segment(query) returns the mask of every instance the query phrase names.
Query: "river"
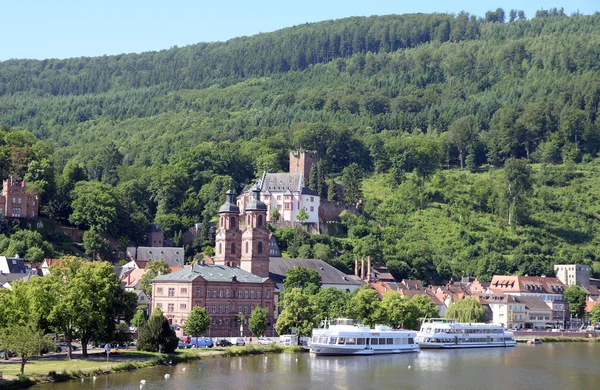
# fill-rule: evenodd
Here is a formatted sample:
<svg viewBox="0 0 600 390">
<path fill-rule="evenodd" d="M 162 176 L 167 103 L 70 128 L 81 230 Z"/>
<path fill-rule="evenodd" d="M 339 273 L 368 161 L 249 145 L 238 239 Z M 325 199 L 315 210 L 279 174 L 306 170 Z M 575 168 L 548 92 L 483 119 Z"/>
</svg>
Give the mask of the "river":
<svg viewBox="0 0 600 390">
<path fill-rule="evenodd" d="M 174 366 L 149 368 L 136 371 L 99 376 L 96 382 L 89 378 L 60 383 L 35 386 L 35 390 L 127 390 L 140 389 L 140 380 L 146 379 L 143 390 L 239 389 L 422 389 L 590 389 L 600 387 L 600 344 L 590 343 L 546 343 L 539 345 L 520 344 L 513 348 L 504 348 L 481 350 L 424 350 L 418 353 L 395 355 L 333 357 L 317 357 L 311 354 L 274 354 L 227 358 L 222 357 L 210 358 Z M 167 372 L 171 378 L 164 379 Z"/>
</svg>

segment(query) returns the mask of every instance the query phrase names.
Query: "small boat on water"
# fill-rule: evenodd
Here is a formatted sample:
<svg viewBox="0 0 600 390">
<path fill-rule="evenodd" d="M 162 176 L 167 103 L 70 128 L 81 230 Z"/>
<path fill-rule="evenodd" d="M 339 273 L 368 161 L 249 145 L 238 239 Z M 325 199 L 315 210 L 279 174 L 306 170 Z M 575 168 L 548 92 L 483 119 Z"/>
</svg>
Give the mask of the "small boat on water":
<svg viewBox="0 0 600 390">
<path fill-rule="evenodd" d="M 317 355 L 361 355 L 390 354 L 410 352 L 419 352 L 419 347 L 415 341 L 417 332 L 404 330 L 395 330 L 387 327 L 379 325 L 372 329 L 351 319 L 336 319 L 332 325 L 328 321 L 324 321 L 323 328 L 313 329 L 310 345 L 310 351 Z"/>
<path fill-rule="evenodd" d="M 513 333 L 508 331 L 500 325 L 479 323 L 458 323 L 455 319 L 435 318 L 425 318 L 419 331 L 416 340 L 421 349 L 447 349 L 470 348 L 509 347 L 514 347 L 516 344 Z"/>
<path fill-rule="evenodd" d="M 538 338 L 533 338 L 535 339 L 531 339 L 527 340 L 527 344 L 542 344 L 543 342 L 542 340 Z"/>
</svg>

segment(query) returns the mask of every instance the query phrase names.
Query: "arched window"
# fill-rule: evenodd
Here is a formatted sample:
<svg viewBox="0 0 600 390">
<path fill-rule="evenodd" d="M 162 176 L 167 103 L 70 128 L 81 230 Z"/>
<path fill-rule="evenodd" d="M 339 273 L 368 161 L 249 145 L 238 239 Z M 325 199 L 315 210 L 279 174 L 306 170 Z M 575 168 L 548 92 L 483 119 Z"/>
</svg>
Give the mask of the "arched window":
<svg viewBox="0 0 600 390">
<path fill-rule="evenodd" d="M 262 254 L 263 248 L 262 242 L 258 242 L 257 248 L 257 252 L 260 254 L 261 252 Z"/>
<path fill-rule="evenodd" d="M 234 217 L 233 216 L 230 220 L 230 226 L 231 224 L 230 228 L 232 229 L 235 229 L 236 227 L 236 218 Z"/>
<path fill-rule="evenodd" d="M 235 243 L 232 243 L 231 246 L 231 254 L 235 254 L 236 248 Z"/>
<path fill-rule="evenodd" d="M 247 225 L 250 226 L 251 222 L 251 216 L 249 215 L 247 215 Z"/>
<path fill-rule="evenodd" d="M 249 246 L 248 241 L 246 241 L 245 250 L 246 253 L 248 253 Z"/>
<path fill-rule="evenodd" d="M 258 215 L 257 222 L 257 227 L 261 227 L 263 223 L 263 219 L 262 215 Z"/>
<path fill-rule="evenodd" d="M 224 223 L 224 217 L 221 217 L 220 221 L 221 227 L 221 228 L 225 228 Z"/>
<path fill-rule="evenodd" d="M 223 253 L 222 252 L 222 245 L 223 244 L 219 243 L 219 254 Z"/>
</svg>

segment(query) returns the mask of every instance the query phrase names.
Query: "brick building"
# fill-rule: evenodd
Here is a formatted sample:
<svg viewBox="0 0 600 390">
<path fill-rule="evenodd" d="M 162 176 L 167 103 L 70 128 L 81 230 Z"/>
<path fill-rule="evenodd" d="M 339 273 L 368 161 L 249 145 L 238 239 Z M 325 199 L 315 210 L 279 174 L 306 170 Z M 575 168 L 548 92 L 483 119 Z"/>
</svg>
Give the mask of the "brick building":
<svg viewBox="0 0 600 390">
<path fill-rule="evenodd" d="M 166 275 L 160 275 L 152 281 L 152 310 L 159 306 L 171 324 L 178 325 L 177 332 L 179 336 L 183 335 L 182 326 L 194 306 L 205 307 L 211 319 L 211 327 L 205 336 L 216 337 L 240 336 L 240 324 L 244 335 L 249 335 L 248 320 L 253 310 L 258 306 L 267 309 L 267 334 L 272 335 L 275 318 L 275 284 L 269 277 L 269 232 L 266 227 L 267 217 L 267 206 L 260 199 L 260 189 L 254 188 L 252 200 L 247 204 L 243 217 L 245 222 L 244 230 L 240 230 L 240 211 L 236 204 L 234 191 L 228 190 L 226 202 L 219 209 L 219 229 L 216 234 L 214 264 L 207 264 L 187 266 L 180 270 Z M 237 315 L 244 316 L 242 325 L 235 320 Z"/>
<path fill-rule="evenodd" d="M 26 184 L 25 180 L 19 181 L 12 177 L 3 181 L 3 187 L 2 194 L 0 194 L 0 213 L 8 220 L 17 220 L 21 218 L 34 218 L 38 216 L 38 198 L 34 193 L 26 191 Z"/>
</svg>

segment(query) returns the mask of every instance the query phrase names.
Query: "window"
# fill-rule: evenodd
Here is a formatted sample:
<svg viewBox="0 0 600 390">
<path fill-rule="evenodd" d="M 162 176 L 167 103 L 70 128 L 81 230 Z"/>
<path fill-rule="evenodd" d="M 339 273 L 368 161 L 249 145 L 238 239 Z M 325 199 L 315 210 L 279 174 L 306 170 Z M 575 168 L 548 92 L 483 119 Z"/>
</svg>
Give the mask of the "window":
<svg viewBox="0 0 600 390">
<path fill-rule="evenodd" d="M 285 195 L 284 198 L 284 200 L 288 200 L 288 201 L 292 200 L 292 196 L 290 195 Z"/>
<path fill-rule="evenodd" d="M 180 304 L 180 310 L 185 310 L 187 309 L 187 305 L 185 303 L 181 303 L 183 304 Z"/>
<path fill-rule="evenodd" d="M 219 289 L 219 298 L 223 298 L 223 289 L 221 289 L 223 288 Z"/>
<path fill-rule="evenodd" d="M 254 290 L 250 290 L 250 298 L 253 299 L 255 298 L 255 292 Z"/>
<path fill-rule="evenodd" d="M 220 242 L 218 248 L 218 253 L 221 254 L 222 252 L 222 245 Z"/>
<path fill-rule="evenodd" d="M 250 290 L 246 289 L 244 291 L 244 298 L 247 298 L 245 299 L 249 298 L 249 291 Z"/>
<path fill-rule="evenodd" d="M 21 204 L 22 203 L 22 199 L 20 198 L 18 198 L 18 204 Z"/>
<path fill-rule="evenodd" d="M 163 307 L 162 303 L 157 303 L 157 308 L 158 308 L 162 309 Z"/>
<path fill-rule="evenodd" d="M 238 298 L 243 298 L 243 291 L 242 289 L 238 289 Z"/>
<path fill-rule="evenodd" d="M 174 312 L 174 305 L 173 303 L 169 303 L 168 306 L 168 312 L 170 313 Z"/>
<path fill-rule="evenodd" d="M 219 313 L 223 313 L 223 305 L 221 305 L 223 304 L 219 305 Z"/>
<path fill-rule="evenodd" d="M 231 221 L 230 224 L 231 226 L 230 227 L 231 229 L 235 229 L 236 227 L 236 218 L 234 217 L 232 217 L 230 221 Z"/>
<path fill-rule="evenodd" d="M 270 299 L 270 290 L 266 290 L 266 299 Z"/>
<path fill-rule="evenodd" d="M 257 293 L 257 299 L 260 299 L 261 297 L 261 290 L 257 290 L 256 295 Z"/>
<path fill-rule="evenodd" d="M 236 248 L 235 243 L 232 243 L 231 246 L 231 254 L 235 254 L 236 252 Z"/>
<path fill-rule="evenodd" d="M 314 202 L 314 198 L 312 195 L 310 198 L 310 202 Z"/>
<path fill-rule="evenodd" d="M 163 293 L 163 288 L 161 287 L 157 288 L 156 291 L 157 295 L 162 295 Z"/>
<path fill-rule="evenodd" d="M 238 313 L 241 313 L 242 311 L 242 307 L 240 304 L 238 307 Z"/>
<path fill-rule="evenodd" d="M 257 251 L 260 255 L 263 251 L 263 246 L 262 242 L 258 242 L 257 249 Z"/>
<path fill-rule="evenodd" d="M 229 305 L 225 305 L 225 313 L 229 313 Z"/>
<path fill-rule="evenodd" d="M 224 223 L 224 217 L 222 217 L 221 216 L 220 221 L 221 228 L 225 228 Z"/>
<path fill-rule="evenodd" d="M 286 203 L 284 206 L 284 209 L 289 210 L 291 210 L 292 206 L 290 203 Z"/>
<path fill-rule="evenodd" d="M 21 208 L 13 208 L 12 211 L 12 216 L 15 217 L 20 217 L 21 215 Z"/>
<path fill-rule="evenodd" d="M 245 250 L 246 253 L 248 253 L 249 246 L 248 241 L 246 241 Z"/>
<path fill-rule="evenodd" d="M 210 290 L 208 287 L 206 290 L 206 296 L 207 298 L 210 297 Z"/>
<path fill-rule="evenodd" d="M 310 211 L 313 212 L 314 212 L 314 207 L 312 206 L 310 206 Z"/>
<path fill-rule="evenodd" d="M 226 296 L 225 294 L 226 298 L 230 298 L 230 290 L 228 287 L 225 292 Z"/>
<path fill-rule="evenodd" d="M 207 313 L 210 313 L 210 305 L 206 305 L 206 307 L 205 308 Z"/>
<path fill-rule="evenodd" d="M 170 297 L 174 297 L 175 295 L 175 288 L 169 288 L 168 291 L 168 296 Z"/>
<path fill-rule="evenodd" d="M 213 292 L 212 297 L 215 298 L 217 297 L 217 290 L 215 289 L 213 289 Z"/>
<path fill-rule="evenodd" d="M 261 227 L 263 224 L 263 217 L 262 215 L 258 215 L 257 222 L 257 227 Z"/>
<path fill-rule="evenodd" d="M 216 313 L 217 311 L 217 305 L 215 304 L 213 304 L 213 313 Z"/>
<path fill-rule="evenodd" d="M 243 309 L 243 313 L 248 313 L 248 305 L 244 305 Z"/>
<path fill-rule="evenodd" d="M 201 295 L 201 290 L 200 288 L 196 288 L 196 297 L 200 297 Z"/>
<path fill-rule="evenodd" d="M 187 288 L 181 288 L 180 293 L 183 294 L 187 294 Z"/>
</svg>

